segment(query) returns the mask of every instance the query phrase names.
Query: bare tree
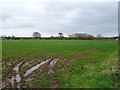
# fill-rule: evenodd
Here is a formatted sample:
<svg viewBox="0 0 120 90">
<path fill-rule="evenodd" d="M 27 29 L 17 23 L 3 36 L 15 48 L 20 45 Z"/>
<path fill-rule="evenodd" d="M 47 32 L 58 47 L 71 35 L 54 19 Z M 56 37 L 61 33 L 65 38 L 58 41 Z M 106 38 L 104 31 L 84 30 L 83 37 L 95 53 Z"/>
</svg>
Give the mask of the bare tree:
<svg viewBox="0 0 120 90">
<path fill-rule="evenodd" d="M 70 38 L 73 36 L 69 35 L 67 36 Z"/>
<path fill-rule="evenodd" d="M 51 39 L 52 38 L 55 36 L 51 35 Z"/>
<path fill-rule="evenodd" d="M 96 37 L 97 38 L 99 39 L 103 38 L 103 35 L 101 34 L 97 34 Z"/>
<path fill-rule="evenodd" d="M 33 36 L 33 38 L 37 39 L 41 37 L 41 34 L 38 32 L 34 32 L 32 36 Z"/>
</svg>

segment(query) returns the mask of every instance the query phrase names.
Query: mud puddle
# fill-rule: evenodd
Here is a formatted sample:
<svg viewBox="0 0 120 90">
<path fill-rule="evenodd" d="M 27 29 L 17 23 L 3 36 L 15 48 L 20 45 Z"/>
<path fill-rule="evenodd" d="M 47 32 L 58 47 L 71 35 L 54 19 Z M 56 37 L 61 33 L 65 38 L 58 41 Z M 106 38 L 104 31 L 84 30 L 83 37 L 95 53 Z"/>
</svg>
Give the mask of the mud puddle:
<svg viewBox="0 0 120 90">
<path fill-rule="evenodd" d="M 13 72 L 14 70 L 16 75 L 14 77 L 13 75 L 10 81 L 9 81 L 12 86 L 14 86 L 15 80 L 17 84 L 18 83 L 21 81 L 21 78 L 19 74 L 19 67 L 22 63 L 21 61 L 20 63 L 16 65 L 13 69 Z M 19 85 L 16 87 L 21 87 Z"/>
<path fill-rule="evenodd" d="M 31 68 L 25 72 L 24 77 L 28 76 L 30 74 L 34 71 L 36 70 L 44 64 L 51 60 L 52 59 L 48 59 L 44 61 L 43 61 L 40 63 Z"/>
<path fill-rule="evenodd" d="M 54 59 L 50 62 L 49 69 L 48 73 L 53 73 L 54 71 L 54 67 L 57 62 L 57 61 L 60 59 L 56 58 Z"/>
<path fill-rule="evenodd" d="M 47 69 L 47 73 L 50 73 L 55 72 L 55 66 L 59 59 L 57 58 L 53 58 L 55 59 L 48 58 L 50 59 L 47 59 L 38 63 L 39 64 L 36 64 L 32 67 L 31 68 L 26 70 L 24 74 L 22 71 L 22 69 L 19 69 L 24 66 L 28 66 L 31 65 L 30 62 L 26 61 L 27 62 L 23 61 L 22 61 L 18 63 L 13 67 L 12 72 L 14 74 L 11 75 L 10 73 L 10 79 L 9 76 L 7 80 L 9 81 L 5 81 L 5 86 L 4 84 L 2 88 L 9 87 L 9 86 L 12 87 L 10 86 L 14 87 L 21 88 L 24 81 L 25 81 L 26 84 L 30 86 L 34 85 L 32 83 L 32 79 L 33 81 L 34 77 L 32 77 L 37 75 L 33 73 L 35 70 L 39 69 L 42 65 L 46 64 L 44 68 L 41 69 L 48 68 Z M 58 85 L 56 80 L 54 83 L 52 83 L 51 87 L 57 87 Z M 31 74 L 32 74 L 31 76 L 27 76 Z M 47 63 L 48 62 L 50 63 Z"/>
</svg>

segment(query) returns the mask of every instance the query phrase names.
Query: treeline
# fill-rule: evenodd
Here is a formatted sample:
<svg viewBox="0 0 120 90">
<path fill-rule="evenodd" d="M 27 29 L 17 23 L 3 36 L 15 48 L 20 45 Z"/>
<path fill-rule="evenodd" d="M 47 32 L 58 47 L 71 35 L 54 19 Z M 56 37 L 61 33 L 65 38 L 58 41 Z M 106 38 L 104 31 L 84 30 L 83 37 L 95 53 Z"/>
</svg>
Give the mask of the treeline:
<svg viewBox="0 0 120 90">
<path fill-rule="evenodd" d="M 118 36 L 114 37 L 104 37 L 104 36 L 100 34 L 96 35 L 96 37 L 93 35 L 85 33 L 77 33 L 69 35 L 67 36 L 69 37 L 64 37 L 64 34 L 62 33 L 58 33 L 58 36 L 53 36 L 53 35 L 50 37 L 41 37 L 41 34 L 38 32 L 34 32 L 32 35 L 32 37 L 16 37 L 13 35 L 14 36 L 9 36 L 3 35 L 2 34 L 1 39 L 6 40 L 22 40 L 23 38 L 23 40 L 38 39 L 48 40 L 52 39 L 56 39 L 57 41 L 57 39 L 64 40 L 105 40 L 108 39 L 117 40 L 120 38 Z"/>
</svg>

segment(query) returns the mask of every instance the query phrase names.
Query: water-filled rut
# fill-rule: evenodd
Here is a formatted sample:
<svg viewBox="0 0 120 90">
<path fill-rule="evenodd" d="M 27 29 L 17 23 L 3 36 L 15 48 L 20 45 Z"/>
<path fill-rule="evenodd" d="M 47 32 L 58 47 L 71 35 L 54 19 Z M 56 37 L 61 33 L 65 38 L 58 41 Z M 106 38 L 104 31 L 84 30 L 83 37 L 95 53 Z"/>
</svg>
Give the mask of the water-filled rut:
<svg viewBox="0 0 120 90">
<path fill-rule="evenodd" d="M 35 77 L 30 77 L 34 75 L 34 76 L 37 74 L 32 73 L 38 69 L 40 69 L 41 65 L 42 66 L 47 63 L 47 66 L 46 64 L 44 68 L 41 68 L 42 69 L 48 68 L 46 72 L 50 73 L 49 74 L 54 72 L 54 69 L 55 65 L 59 59 L 57 58 L 53 58 L 55 59 L 48 58 L 50 59 L 47 59 L 43 61 L 42 61 L 39 63 L 35 65 L 29 69 L 24 72 L 23 73 L 22 69 L 19 68 L 26 66 L 25 67 L 29 66 L 29 62 L 27 61 L 23 63 L 23 61 L 21 61 L 16 65 L 13 67 L 12 72 L 13 74 L 9 76 L 12 78 L 8 79 L 8 80 L 10 84 L 11 87 L 14 87 L 21 88 L 21 84 L 24 80 L 26 82 L 30 80 L 27 78 L 30 78 L 31 83 L 32 81 L 31 82 L 32 78 L 33 78 Z M 6 83 L 6 87 L 10 85 Z M 33 74 L 30 76 L 28 75 Z M 34 61 L 33 65 L 35 63 Z"/>
<path fill-rule="evenodd" d="M 43 61 L 36 65 L 31 68 L 25 72 L 24 77 L 28 76 L 30 74 L 34 71 L 36 70 L 41 66 L 51 60 L 49 59 L 44 61 Z"/>
</svg>

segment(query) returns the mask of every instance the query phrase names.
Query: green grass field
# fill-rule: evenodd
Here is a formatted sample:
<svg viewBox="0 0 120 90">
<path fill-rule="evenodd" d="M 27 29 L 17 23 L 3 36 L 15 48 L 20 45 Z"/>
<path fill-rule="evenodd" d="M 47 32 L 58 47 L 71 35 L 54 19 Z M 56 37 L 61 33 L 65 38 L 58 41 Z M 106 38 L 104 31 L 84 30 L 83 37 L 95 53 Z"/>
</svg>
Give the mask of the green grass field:
<svg viewBox="0 0 120 90">
<path fill-rule="evenodd" d="M 112 40 L 3 40 L 2 43 L 2 59 L 3 71 L 2 69 L 3 77 L 3 83 L 5 83 L 7 88 L 8 87 L 17 87 L 17 85 L 11 86 L 8 81 L 10 81 L 6 79 L 10 79 L 13 73 L 12 71 L 13 67 L 17 65 L 18 63 L 22 61 L 23 63 L 20 67 L 20 75 L 22 78 L 21 82 L 19 83 L 20 87 L 25 88 L 27 87 L 32 88 L 50 88 L 54 87 L 65 88 L 112 88 L 117 87 L 118 83 L 119 83 L 116 76 L 115 77 L 115 72 L 117 68 L 118 50 L 118 41 Z M 45 64 L 28 76 L 28 77 L 24 78 L 23 76 L 24 72 L 33 66 L 35 66 L 37 63 L 49 58 L 54 59 L 54 58 L 58 58 L 59 59 L 57 63 L 55 64 L 53 73 L 48 73 L 49 68 L 48 66 L 50 62 L 49 62 Z M 24 81 L 28 78 L 29 78 L 33 79 L 30 82 Z M 22 65 L 27 62 L 29 62 L 29 64 L 25 66 L 26 65 Z"/>
</svg>

